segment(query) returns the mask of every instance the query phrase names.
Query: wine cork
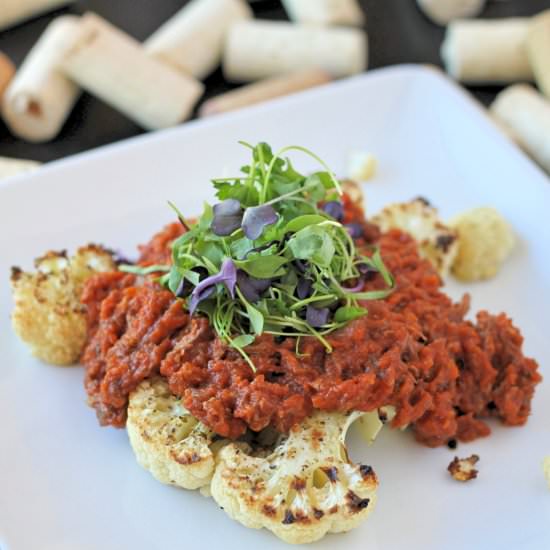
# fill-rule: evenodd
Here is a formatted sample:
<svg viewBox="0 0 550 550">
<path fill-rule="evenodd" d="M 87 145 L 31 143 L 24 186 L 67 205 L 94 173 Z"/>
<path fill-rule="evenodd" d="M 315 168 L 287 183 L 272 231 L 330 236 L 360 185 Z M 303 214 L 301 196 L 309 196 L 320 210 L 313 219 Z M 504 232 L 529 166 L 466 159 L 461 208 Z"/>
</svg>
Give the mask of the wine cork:
<svg viewBox="0 0 550 550">
<path fill-rule="evenodd" d="M 327 25 L 344 25 L 359 26 L 365 23 L 365 16 L 357 0 L 282 0 L 283 5 L 288 15 L 291 20 L 300 23 Z"/>
<path fill-rule="evenodd" d="M 168 63 L 200 80 L 212 72 L 221 62 L 224 42 L 227 31 L 231 25 L 238 21 L 252 18 L 252 12 L 248 4 L 243 0 L 192 0 L 148 38 L 144 44 L 147 51 L 159 60 Z"/>
<path fill-rule="evenodd" d="M 347 76 L 364 71 L 367 66 L 367 36 L 363 31 L 353 28 L 330 28 L 306 25 L 299 25 L 285 22 L 256 20 L 245 22 L 239 22 L 231 27 L 228 34 L 223 59 L 223 69 L 225 77 L 230 81 L 243 82 L 257 80 L 273 76 L 311 68 L 321 68 L 336 78 Z"/>
<path fill-rule="evenodd" d="M 522 80 L 532 80 L 533 74 L 527 55 L 526 42 L 530 22 L 530 18 L 507 18 L 491 20 L 455 20 L 449 24 L 441 50 L 441 55 L 448 73 L 457 80 L 468 83 L 506 83 Z"/>
<path fill-rule="evenodd" d="M 13 77 L 15 73 L 15 67 L 9 58 L 4 54 L 0 51 L 0 102 L 6 88 Z"/>
<path fill-rule="evenodd" d="M 533 71 L 536 83 L 543 94 L 550 99 L 550 10 L 546 10 L 532 19 L 529 27 L 527 39 L 527 52 L 530 64 Z"/>
<path fill-rule="evenodd" d="M 517 84 L 506 89 L 498 95 L 490 108 L 492 115 L 497 119 L 499 123 L 507 127 L 521 147 L 550 174 L 550 102 L 528 84 Z"/>
<path fill-rule="evenodd" d="M 293 93 L 326 83 L 331 80 L 330 75 L 319 69 L 313 69 L 270 78 L 237 89 L 220 95 L 206 101 L 201 107 L 199 113 L 201 117 L 227 112 Z"/>
<path fill-rule="evenodd" d="M 1 0 L 0 5 L 0 31 L 4 29 L 36 16 L 56 9 L 62 6 L 73 3 L 76 0 Z"/>
<path fill-rule="evenodd" d="M 73 47 L 65 53 L 61 63 L 62 70 L 84 89 L 101 99 L 147 130 L 160 129 L 178 124 L 189 117 L 195 104 L 203 92 L 203 85 L 193 78 L 155 60 L 146 53 L 141 44 L 130 36 L 93 13 L 87 13 L 81 18 L 80 33 Z"/>
<path fill-rule="evenodd" d="M 6 178 L 21 173 L 30 171 L 35 169 L 41 164 L 38 162 L 30 160 L 16 159 L 5 157 L 0 157 L 0 179 Z"/>
<path fill-rule="evenodd" d="M 56 18 L 46 29 L 29 53 L 4 93 L 2 104 L 2 116 L 13 134 L 28 141 L 35 142 L 44 142 L 53 139 L 59 132 L 79 96 L 79 88 L 59 71 L 57 65 L 67 48 L 72 45 L 78 31 L 79 17 L 66 15 Z"/>
<path fill-rule="evenodd" d="M 418 5 L 422 11 L 430 20 L 439 25 L 444 26 L 451 21 L 459 18 L 474 17 L 480 14 L 485 6 L 486 0 L 417 0 Z"/>
</svg>

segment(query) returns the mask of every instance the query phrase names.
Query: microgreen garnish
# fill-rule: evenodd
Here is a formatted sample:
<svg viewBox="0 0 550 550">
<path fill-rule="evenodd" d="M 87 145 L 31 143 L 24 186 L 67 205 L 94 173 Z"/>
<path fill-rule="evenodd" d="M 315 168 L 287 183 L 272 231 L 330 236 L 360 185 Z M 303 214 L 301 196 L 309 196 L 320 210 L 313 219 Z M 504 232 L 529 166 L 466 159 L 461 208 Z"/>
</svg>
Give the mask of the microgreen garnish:
<svg viewBox="0 0 550 550">
<path fill-rule="evenodd" d="M 226 258 L 223 262 L 220 269 L 217 273 L 206 278 L 197 284 L 191 294 L 188 304 L 189 312 L 193 314 L 200 302 L 208 298 L 213 295 L 216 284 L 223 283 L 231 299 L 235 299 L 235 287 L 237 280 L 237 272 L 235 264 L 231 259 Z"/>
<path fill-rule="evenodd" d="M 240 202 L 235 199 L 227 199 L 213 206 L 213 212 L 214 216 L 211 225 L 211 229 L 214 234 L 218 236 L 228 236 L 236 230 L 240 228 L 242 222 L 243 214 Z"/>
<path fill-rule="evenodd" d="M 246 237 L 251 240 L 256 240 L 261 237 L 266 227 L 276 223 L 278 218 L 278 215 L 274 208 L 269 203 L 254 207 L 248 207 L 245 211 L 242 221 L 242 228 Z"/>
<path fill-rule="evenodd" d="M 324 212 L 338 221 L 341 221 L 343 217 L 343 204 L 339 201 L 330 201 L 325 203 L 322 207 L 322 209 Z"/>
<path fill-rule="evenodd" d="M 392 290 L 394 283 L 377 249 L 373 248 L 368 254 L 359 254 L 353 239 L 364 235 L 360 224 L 342 225 L 343 213 L 340 184 L 324 162 L 305 148 L 296 146 L 287 147 L 274 154 L 266 143 L 255 146 L 242 143 L 252 151 L 252 162 L 241 169 L 243 176 L 213 180 L 219 202 L 213 206 L 205 204 L 203 214 L 195 224 L 172 244 L 172 266 L 128 267 L 122 269 L 136 273 L 165 272 L 158 281 L 185 302 L 190 314 L 201 313 L 208 316 L 211 325 L 221 339 L 238 350 L 254 370 L 254 364 L 244 349 L 263 333 L 297 338 L 297 353 L 301 337 L 312 336 L 319 339 L 330 353 L 331 347 L 325 336 L 350 321 L 369 313 L 361 302 L 385 298 Z M 283 155 L 291 150 L 305 153 L 319 162 L 324 169 L 308 176 L 301 175 Z M 363 292 L 364 284 L 374 273 L 380 275 L 386 285 L 386 289 Z M 188 225 L 179 210 L 171 204 L 183 224 Z"/>
<path fill-rule="evenodd" d="M 358 223 L 349 223 L 351 224 L 346 224 L 345 227 L 352 238 L 356 239 L 361 237 L 363 234 L 363 230 L 362 226 Z"/>
</svg>

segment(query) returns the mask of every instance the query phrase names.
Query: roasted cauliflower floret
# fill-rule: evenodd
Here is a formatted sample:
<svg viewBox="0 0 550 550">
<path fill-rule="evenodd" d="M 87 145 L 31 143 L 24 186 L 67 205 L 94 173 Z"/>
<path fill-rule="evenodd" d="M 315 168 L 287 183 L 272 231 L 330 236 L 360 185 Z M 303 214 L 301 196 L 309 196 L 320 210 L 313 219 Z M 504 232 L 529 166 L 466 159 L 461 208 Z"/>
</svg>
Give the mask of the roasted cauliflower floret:
<svg viewBox="0 0 550 550">
<path fill-rule="evenodd" d="M 437 210 L 429 204 L 426 200 L 419 198 L 406 203 L 397 203 L 388 206 L 372 218 L 373 222 L 379 225 L 380 229 L 385 232 L 391 229 L 399 229 L 411 235 L 418 242 L 420 255 L 429 260 L 443 278 L 447 276 L 458 251 L 457 232 L 440 220 Z"/>
<path fill-rule="evenodd" d="M 181 400 L 170 392 L 167 382 L 161 378 L 143 381 L 131 395 L 128 409 L 127 430 L 131 444 L 139 464 L 150 472 L 158 481 L 188 489 L 195 489 L 208 485 L 212 477 L 215 463 L 214 453 L 224 441 L 215 441 L 215 434 L 196 419 L 181 405 Z"/>
<path fill-rule="evenodd" d="M 86 329 L 85 310 L 79 299 L 85 282 L 95 272 L 115 270 L 116 266 L 112 253 L 96 245 L 89 245 L 78 250 L 71 259 L 65 252 L 49 252 L 44 256 L 35 260 L 36 273 L 27 273 L 18 268 L 12 268 L 11 283 L 15 305 L 12 315 L 12 325 L 17 335 L 30 347 L 33 354 L 47 363 L 62 365 L 70 365 L 78 360 L 86 339 Z"/>
<path fill-rule="evenodd" d="M 353 180 L 347 179 L 341 181 L 341 186 L 343 191 L 348 195 L 352 202 L 364 210 L 365 208 L 365 201 L 363 191 L 361 185 Z"/>
<path fill-rule="evenodd" d="M 515 244 L 514 234 L 509 224 L 495 208 L 485 207 L 479 207 L 463 213 L 451 220 L 450 225 L 459 233 L 459 243 L 457 255 L 452 266 L 453 274 L 458 278 L 465 281 L 483 280 L 494 277 L 498 272 L 503 262 L 510 254 Z"/>
<path fill-rule="evenodd" d="M 355 151 L 350 154 L 348 165 L 348 175 L 355 180 L 364 181 L 371 179 L 375 176 L 377 168 L 377 159 L 372 153 L 361 151 Z"/>
<path fill-rule="evenodd" d="M 306 543 L 321 539 L 326 533 L 347 531 L 359 525 L 373 510 L 376 498 L 377 478 L 371 467 L 352 464 L 349 459 L 344 442 L 348 427 L 364 413 L 339 414 L 318 411 L 292 430 L 289 435 L 278 442 L 270 454 L 252 452 L 250 447 L 242 443 L 232 443 L 223 448 L 218 455 L 218 462 L 211 485 L 211 493 L 216 502 L 233 518 L 250 528 L 266 528 L 285 541 L 291 543 Z"/>
<path fill-rule="evenodd" d="M 447 469 L 451 476 L 456 480 L 462 482 L 466 482 L 477 478 L 478 473 L 479 473 L 475 466 L 479 460 L 479 456 L 474 454 L 467 458 L 459 459 L 456 455 L 449 465 Z"/>
<path fill-rule="evenodd" d="M 396 411 L 394 407 L 389 405 L 380 408 L 380 409 L 369 412 L 360 417 L 358 423 L 359 431 L 366 442 L 370 445 L 374 442 L 379 433 L 387 422 L 391 422 L 396 415 Z"/>
</svg>

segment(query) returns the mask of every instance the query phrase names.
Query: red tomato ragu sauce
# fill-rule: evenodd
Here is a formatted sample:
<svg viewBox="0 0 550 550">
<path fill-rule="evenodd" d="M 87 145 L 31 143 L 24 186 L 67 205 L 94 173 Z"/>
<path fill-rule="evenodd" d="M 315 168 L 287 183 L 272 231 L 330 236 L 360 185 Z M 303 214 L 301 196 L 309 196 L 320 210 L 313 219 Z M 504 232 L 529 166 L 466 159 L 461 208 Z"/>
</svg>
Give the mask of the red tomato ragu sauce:
<svg viewBox="0 0 550 550">
<path fill-rule="evenodd" d="M 361 220 L 366 238 L 357 245 L 374 244 L 380 246 L 384 261 L 396 279 L 396 290 L 387 299 L 366 304 L 370 313 L 327 337 L 334 350 L 329 354 L 317 339 L 303 337 L 297 356 L 295 339 L 264 335 L 246 350 L 257 368 L 255 373 L 239 354 L 218 339 L 203 316 L 189 316 L 178 299 L 152 281 L 140 281 L 134 276 L 121 273 L 98 274 L 87 282 L 82 299 L 88 309 L 89 339 L 82 358 L 86 368 L 85 383 L 90 405 L 95 408 L 100 424 L 124 427 L 129 394 L 148 376 L 161 374 L 192 414 L 222 436 L 236 438 L 249 428 L 256 431 L 271 425 L 284 433 L 317 409 L 330 411 L 371 410 L 384 405 L 394 405 L 397 413 L 392 423 L 394 427 L 410 426 L 419 442 L 434 447 L 456 439 L 466 442 L 491 433 L 485 419 L 494 416 L 507 425 L 523 425 L 528 417 L 535 387 L 541 380 L 536 362 L 522 355 L 522 335 L 505 314 L 478 313 L 475 323 L 464 319 L 470 303 L 467 295 L 457 304 L 441 291 L 441 280 L 428 262 L 420 258 L 414 240 L 397 230 L 381 235 L 376 227 Z M 171 224 L 141 248 L 141 264 L 169 262 L 169 243 L 182 232 L 180 224 Z M 346 221 L 360 221 L 363 214 L 346 200 Z M 382 287 L 377 277 L 366 284 L 366 289 Z"/>
</svg>

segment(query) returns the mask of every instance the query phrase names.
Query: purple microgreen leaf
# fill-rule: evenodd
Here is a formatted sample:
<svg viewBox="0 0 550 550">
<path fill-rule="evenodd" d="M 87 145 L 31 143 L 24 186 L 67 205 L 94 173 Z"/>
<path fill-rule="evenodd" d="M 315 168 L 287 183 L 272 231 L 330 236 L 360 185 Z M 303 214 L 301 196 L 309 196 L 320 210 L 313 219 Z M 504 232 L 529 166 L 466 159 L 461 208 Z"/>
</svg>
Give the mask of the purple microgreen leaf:
<svg viewBox="0 0 550 550">
<path fill-rule="evenodd" d="M 350 287 L 343 287 L 347 292 L 351 292 L 353 293 L 362 291 L 364 287 L 366 279 L 366 275 L 361 274 L 357 282 L 354 286 Z"/>
<path fill-rule="evenodd" d="M 175 296 L 179 298 L 186 298 L 192 291 L 194 287 L 194 278 L 189 276 L 182 276 L 180 281 L 178 285 L 174 291 Z M 194 275 L 197 280 L 200 281 L 207 277 L 208 273 L 207 269 L 201 266 L 198 266 L 189 271 L 190 275 Z"/>
<path fill-rule="evenodd" d="M 301 277 L 297 284 L 296 291 L 298 298 L 301 300 L 308 298 L 311 294 L 312 290 L 312 281 L 309 279 Z"/>
<path fill-rule="evenodd" d="M 372 265 L 367 264 L 369 263 L 361 263 L 356 266 L 361 274 L 366 275 L 370 273 L 378 273 L 378 270 Z"/>
<path fill-rule="evenodd" d="M 223 263 L 219 274 L 220 280 L 219 282 L 223 282 L 227 289 L 232 299 L 233 299 L 235 294 L 234 292 L 236 281 L 237 274 L 237 270 L 235 264 L 231 259 L 226 259 Z"/>
<path fill-rule="evenodd" d="M 127 255 L 120 249 L 114 249 L 116 250 L 112 251 L 113 256 L 113 260 L 117 265 L 122 264 L 129 265 L 133 265 L 137 263 L 137 262 L 138 261 L 129 259 Z"/>
<path fill-rule="evenodd" d="M 255 207 L 250 207 L 245 210 L 242 222 L 242 227 L 246 237 L 252 240 L 256 240 L 262 235 L 264 228 L 275 223 L 278 219 L 278 215 L 272 206 L 267 204 L 266 204 Z"/>
<path fill-rule="evenodd" d="M 218 274 L 212 275 L 204 279 L 196 286 L 191 295 L 189 302 L 189 312 L 193 314 L 198 304 L 205 299 L 205 291 L 209 288 L 215 288 L 216 284 L 220 283 L 224 284 L 232 299 L 234 298 L 234 291 L 237 278 L 237 271 L 235 265 L 231 259 L 225 259 Z M 210 293 L 207 297 L 211 295 Z"/>
<path fill-rule="evenodd" d="M 216 287 L 214 286 L 210 286 L 206 288 L 201 292 L 197 293 L 193 292 L 190 297 L 188 302 L 188 306 L 189 314 L 193 315 L 196 309 L 201 302 L 209 298 L 215 293 Z"/>
<path fill-rule="evenodd" d="M 255 303 L 260 299 L 261 295 L 272 283 L 271 279 L 260 279 L 250 276 L 242 270 L 237 270 L 237 286 L 248 302 Z"/>
<path fill-rule="evenodd" d="M 228 236 L 241 226 L 243 215 L 241 205 L 239 201 L 235 199 L 228 199 L 213 206 L 213 212 L 214 216 L 211 225 L 212 232 L 219 236 Z"/>
<path fill-rule="evenodd" d="M 308 263 L 309 262 L 298 259 L 294 259 L 293 263 L 296 268 L 298 272 L 303 273 L 301 274 L 305 273 L 308 268 Z"/>
<path fill-rule="evenodd" d="M 347 230 L 350 236 L 355 239 L 358 238 L 362 237 L 364 233 L 363 228 L 360 223 L 351 223 L 344 225 Z"/>
<path fill-rule="evenodd" d="M 343 204 L 339 201 L 329 201 L 322 206 L 322 210 L 324 212 L 338 221 L 342 221 L 344 212 L 343 209 Z"/>
<path fill-rule="evenodd" d="M 359 263 L 357 267 L 365 282 L 368 281 L 372 281 L 375 277 L 378 272 L 378 269 L 372 265 L 365 263 Z"/>
<path fill-rule="evenodd" d="M 309 325 L 315 328 L 317 328 L 327 324 L 330 312 L 329 308 L 316 308 L 312 306 L 308 305 L 306 311 L 306 320 Z"/>
<path fill-rule="evenodd" d="M 186 297 L 191 293 L 192 289 L 192 284 L 187 280 L 183 277 L 181 277 L 181 279 L 174 293 L 176 297 L 180 298 L 184 298 Z"/>
</svg>

